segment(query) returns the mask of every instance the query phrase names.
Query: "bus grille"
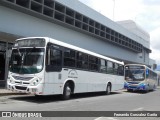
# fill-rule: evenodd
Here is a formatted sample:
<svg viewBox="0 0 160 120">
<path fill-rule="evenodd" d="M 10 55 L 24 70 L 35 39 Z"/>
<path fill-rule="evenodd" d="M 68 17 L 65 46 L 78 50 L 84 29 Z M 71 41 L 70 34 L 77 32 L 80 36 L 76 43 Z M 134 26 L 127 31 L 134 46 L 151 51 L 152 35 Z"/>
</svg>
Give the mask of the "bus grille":
<svg viewBox="0 0 160 120">
<path fill-rule="evenodd" d="M 136 87 L 138 86 L 129 86 L 129 88 L 134 89 L 138 88 Z"/>
<path fill-rule="evenodd" d="M 127 82 L 130 84 L 139 84 L 139 82 L 133 82 L 135 81 L 131 82 Z"/>
<path fill-rule="evenodd" d="M 34 77 L 24 77 L 16 76 L 12 76 L 13 78 L 17 80 L 21 80 L 28 81 L 32 79 Z"/>
<path fill-rule="evenodd" d="M 26 90 L 27 88 L 27 87 L 15 86 L 16 89 L 22 90 Z"/>
</svg>

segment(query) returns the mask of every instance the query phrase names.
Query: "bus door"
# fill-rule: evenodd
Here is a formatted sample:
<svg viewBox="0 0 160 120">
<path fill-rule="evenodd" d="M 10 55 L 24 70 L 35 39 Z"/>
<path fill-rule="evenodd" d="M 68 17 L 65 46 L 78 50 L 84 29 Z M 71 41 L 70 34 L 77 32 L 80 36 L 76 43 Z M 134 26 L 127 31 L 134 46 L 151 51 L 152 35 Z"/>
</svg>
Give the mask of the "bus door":
<svg viewBox="0 0 160 120">
<path fill-rule="evenodd" d="M 62 51 L 61 47 L 57 46 L 58 45 L 48 44 L 46 52 L 46 64 L 45 79 L 45 87 L 46 92 L 52 92 L 53 94 L 53 91 L 55 95 L 57 93 L 55 93 L 56 91 L 54 90 L 58 90 L 57 92 L 59 91 L 60 87 L 58 86 L 52 86 L 55 85 L 59 85 L 57 84 L 62 83 L 61 73 L 62 69 Z M 59 88 L 56 88 L 57 87 Z"/>
<path fill-rule="evenodd" d="M 0 80 L 4 80 L 5 78 L 4 79 L 5 75 L 5 52 L 0 52 Z"/>
<path fill-rule="evenodd" d="M 152 76 L 150 70 L 146 68 L 146 83 L 148 86 L 150 90 L 152 86 Z"/>
</svg>

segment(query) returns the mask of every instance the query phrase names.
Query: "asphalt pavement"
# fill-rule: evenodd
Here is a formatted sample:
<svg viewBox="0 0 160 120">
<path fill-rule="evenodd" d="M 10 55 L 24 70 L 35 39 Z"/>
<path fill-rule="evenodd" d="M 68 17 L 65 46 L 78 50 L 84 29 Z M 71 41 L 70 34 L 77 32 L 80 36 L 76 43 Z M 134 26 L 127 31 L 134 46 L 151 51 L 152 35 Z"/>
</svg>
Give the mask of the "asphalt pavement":
<svg viewBox="0 0 160 120">
<path fill-rule="evenodd" d="M 13 95 L 24 95 L 26 93 L 21 93 L 13 91 L 7 90 L 6 88 L 2 87 L 0 87 L 0 96 Z M 160 86 L 157 86 L 157 89 L 160 89 Z"/>
<path fill-rule="evenodd" d="M 119 92 L 114 92 L 110 95 L 107 96 L 103 95 L 88 95 L 87 93 L 87 97 L 84 95 L 80 96 L 82 95 L 72 96 L 74 97 L 70 100 L 66 101 L 61 101 L 58 97 L 54 96 L 48 96 L 40 99 L 33 96 L 27 95 L 22 94 L 24 93 L 13 92 L 3 88 L 0 89 L 0 111 L 52 111 L 97 111 L 124 111 L 122 110 L 129 111 L 158 111 L 159 109 L 159 95 L 160 87 L 159 85 L 157 90 L 153 92 L 152 91 L 146 94 L 144 93 L 137 93 L 127 92 L 126 90 L 122 90 Z M 158 117 L 108 117 L 99 116 L 95 117 L 65 117 L 54 117 L 55 120 L 157 120 L 160 118 Z M 50 119 L 54 119 L 52 118 L 47 118 Z M 8 95 L 13 95 L 11 96 Z"/>
</svg>

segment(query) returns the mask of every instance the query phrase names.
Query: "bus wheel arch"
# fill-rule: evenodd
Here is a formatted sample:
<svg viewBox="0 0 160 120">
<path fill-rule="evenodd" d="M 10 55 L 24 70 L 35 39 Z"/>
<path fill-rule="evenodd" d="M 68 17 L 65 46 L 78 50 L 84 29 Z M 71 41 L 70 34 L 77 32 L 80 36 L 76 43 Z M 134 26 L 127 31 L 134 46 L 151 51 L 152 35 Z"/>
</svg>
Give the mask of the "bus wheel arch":
<svg viewBox="0 0 160 120">
<path fill-rule="evenodd" d="M 156 90 L 156 85 L 154 83 L 153 87 L 153 91 Z"/>
<path fill-rule="evenodd" d="M 108 95 L 111 93 L 112 87 L 112 83 L 110 82 L 108 82 L 106 88 L 105 94 Z"/>
<path fill-rule="evenodd" d="M 68 80 L 64 85 L 63 89 L 62 98 L 64 100 L 66 100 L 70 98 L 71 94 L 75 93 L 74 92 L 74 89 L 75 85 L 73 81 L 72 80 Z"/>
</svg>

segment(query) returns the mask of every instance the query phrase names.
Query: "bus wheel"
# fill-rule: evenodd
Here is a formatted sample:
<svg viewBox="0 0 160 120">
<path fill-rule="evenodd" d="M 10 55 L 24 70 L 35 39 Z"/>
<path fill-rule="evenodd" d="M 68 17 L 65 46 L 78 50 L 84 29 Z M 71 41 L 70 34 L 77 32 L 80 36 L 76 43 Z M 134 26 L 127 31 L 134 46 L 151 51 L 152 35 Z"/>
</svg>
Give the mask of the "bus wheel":
<svg viewBox="0 0 160 120">
<path fill-rule="evenodd" d="M 71 88 L 69 83 L 66 83 L 64 87 L 64 88 L 62 96 L 63 101 L 64 100 L 68 100 L 70 98 L 71 94 Z"/>
<path fill-rule="evenodd" d="M 128 92 L 133 92 L 133 90 L 131 89 L 127 89 Z"/>
<path fill-rule="evenodd" d="M 156 89 L 156 85 L 153 86 L 153 91 L 157 90 Z"/>
<path fill-rule="evenodd" d="M 108 84 L 106 89 L 106 93 L 108 96 L 111 92 L 111 84 Z"/>
<path fill-rule="evenodd" d="M 40 99 L 44 97 L 41 95 L 35 95 L 36 100 L 37 99 Z"/>
</svg>

